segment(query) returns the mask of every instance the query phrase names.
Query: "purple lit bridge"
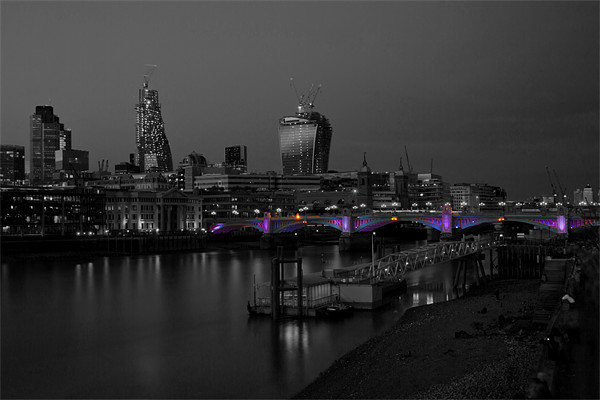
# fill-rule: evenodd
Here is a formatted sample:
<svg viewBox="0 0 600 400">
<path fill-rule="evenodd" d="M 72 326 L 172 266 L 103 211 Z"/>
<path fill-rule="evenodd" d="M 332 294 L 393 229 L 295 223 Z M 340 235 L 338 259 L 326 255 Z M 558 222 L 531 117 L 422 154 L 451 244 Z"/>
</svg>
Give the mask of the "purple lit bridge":
<svg viewBox="0 0 600 400">
<path fill-rule="evenodd" d="M 545 216 L 539 215 L 507 215 L 503 214 L 493 215 L 480 215 L 462 216 L 453 213 L 450 206 L 444 206 L 441 213 L 424 213 L 402 212 L 384 214 L 360 216 L 314 216 L 310 215 L 290 217 L 272 217 L 270 213 L 265 212 L 262 218 L 251 219 L 247 220 L 235 219 L 214 223 L 210 227 L 210 233 L 224 233 L 247 227 L 251 227 L 260 231 L 265 235 L 292 232 L 307 226 L 329 226 L 342 232 L 342 236 L 349 236 L 354 233 L 361 232 L 371 232 L 386 225 L 401 221 L 419 223 L 439 231 L 444 235 L 451 235 L 454 229 L 464 229 L 482 224 L 495 224 L 507 222 L 518 222 L 527 224 L 559 234 L 566 234 L 568 230 L 587 225 L 598 226 L 600 223 L 598 218 L 568 217 L 564 215 Z"/>
</svg>

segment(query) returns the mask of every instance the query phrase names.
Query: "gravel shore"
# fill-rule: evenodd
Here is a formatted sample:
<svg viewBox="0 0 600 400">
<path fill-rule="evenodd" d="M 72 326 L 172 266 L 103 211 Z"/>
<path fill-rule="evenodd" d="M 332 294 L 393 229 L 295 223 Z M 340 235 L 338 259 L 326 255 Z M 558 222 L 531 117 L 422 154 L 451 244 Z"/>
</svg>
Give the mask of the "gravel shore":
<svg viewBox="0 0 600 400">
<path fill-rule="evenodd" d="M 397 324 L 383 334 L 364 343 L 338 360 L 312 383 L 298 394 L 297 398 L 524 398 L 531 378 L 537 367 L 540 341 L 545 333 L 532 329 L 530 321 L 536 300 L 540 280 L 496 280 L 476 288 L 463 298 L 409 309 Z"/>
</svg>

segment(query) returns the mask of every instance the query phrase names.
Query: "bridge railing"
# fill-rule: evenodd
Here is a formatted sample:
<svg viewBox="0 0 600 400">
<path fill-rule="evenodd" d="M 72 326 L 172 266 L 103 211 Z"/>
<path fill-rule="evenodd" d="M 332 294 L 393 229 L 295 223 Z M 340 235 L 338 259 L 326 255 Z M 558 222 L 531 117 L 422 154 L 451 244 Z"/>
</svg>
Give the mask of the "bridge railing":
<svg viewBox="0 0 600 400">
<path fill-rule="evenodd" d="M 401 280 L 406 272 L 413 271 L 432 264 L 449 261 L 456 259 L 501 245 L 502 241 L 489 239 L 489 240 L 451 242 L 443 242 L 434 244 L 430 244 L 419 248 L 400 252 L 387 255 L 377 260 L 373 263 L 365 263 L 348 269 L 348 271 L 338 272 L 337 276 L 344 282 L 351 283 L 373 283 L 383 281 Z"/>
</svg>

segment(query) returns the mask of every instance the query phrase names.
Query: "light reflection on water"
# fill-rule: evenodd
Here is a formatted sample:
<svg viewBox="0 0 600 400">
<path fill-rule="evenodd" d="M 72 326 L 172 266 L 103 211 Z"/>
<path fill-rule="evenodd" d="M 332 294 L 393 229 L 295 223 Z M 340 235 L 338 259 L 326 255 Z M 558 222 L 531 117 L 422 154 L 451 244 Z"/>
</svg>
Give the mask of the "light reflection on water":
<svg viewBox="0 0 600 400">
<path fill-rule="evenodd" d="M 121 398 L 274 398 L 291 397 L 315 378 L 335 360 L 356 346 L 391 326 L 408 307 L 451 299 L 454 267 L 451 263 L 437 265 L 407 274 L 407 291 L 397 296 L 392 304 L 374 312 L 356 312 L 353 317 L 336 321 L 315 319 L 271 321 L 269 317 L 248 318 L 246 304 L 253 296 L 253 281 L 260 283 L 270 279 L 270 262 L 276 252 L 223 250 L 211 252 L 105 258 L 98 258 L 90 262 L 49 261 L 2 265 L 2 397 Z M 362 255 L 338 253 L 337 246 L 301 248 L 304 273 L 351 265 Z"/>
</svg>

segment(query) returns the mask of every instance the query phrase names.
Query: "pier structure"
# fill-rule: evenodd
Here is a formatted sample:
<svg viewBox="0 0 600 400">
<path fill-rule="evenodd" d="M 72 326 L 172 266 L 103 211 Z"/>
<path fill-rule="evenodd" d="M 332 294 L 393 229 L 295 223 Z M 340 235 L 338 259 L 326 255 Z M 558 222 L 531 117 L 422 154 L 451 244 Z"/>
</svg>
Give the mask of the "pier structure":
<svg viewBox="0 0 600 400">
<path fill-rule="evenodd" d="M 467 256 L 474 255 L 501 245 L 503 241 L 491 239 L 479 239 L 472 241 L 463 241 L 441 242 L 430 244 L 414 249 L 406 250 L 384 256 L 370 263 L 366 263 L 351 267 L 338 275 L 344 283 L 363 282 L 375 283 L 389 281 L 397 281 L 403 279 L 404 274 L 433 264 L 460 259 Z"/>
<path fill-rule="evenodd" d="M 273 320 L 279 319 L 281 314 L 285 312 L 282 308 L 282 305 L 285 305 L 285 292 L 290 291 L 295 292 L 295 300 L 296 316 L 300 318 L 303 316 L 303 294 L 304 290 L 303 281 L 302 258 L 297 257 L 290 259 L 283 258 L 283 253 L 282 248 L 278 248 L 278 256 L 272 259 L 271 268 L 271 279 L 270 283 L 271 299 L 271 315 Z M 284 275 L 286 264 L 296 264 L 296 274 L 295 285 L 289 284 Z"/>
</svg>

